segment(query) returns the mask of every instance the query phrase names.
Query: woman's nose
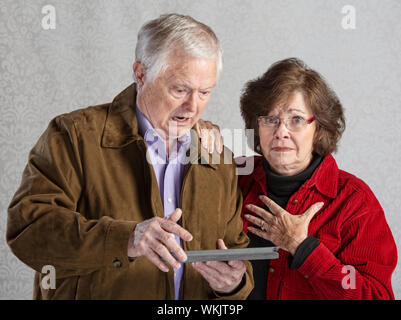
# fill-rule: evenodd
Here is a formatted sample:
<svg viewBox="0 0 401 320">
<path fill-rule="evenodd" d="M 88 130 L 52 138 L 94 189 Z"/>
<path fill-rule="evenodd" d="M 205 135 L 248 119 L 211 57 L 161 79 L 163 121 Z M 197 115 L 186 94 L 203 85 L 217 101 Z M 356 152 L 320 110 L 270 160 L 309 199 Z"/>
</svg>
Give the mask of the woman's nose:
<svg viewBox="0 0 401 320">
<path fill-rule="evenodd" d="M 276 139 L 289 138 L 289 131 L 284 121 L 280 121 L 280 124 L 276 128 L 274 132 L 274 136 Z"/>
</svg>

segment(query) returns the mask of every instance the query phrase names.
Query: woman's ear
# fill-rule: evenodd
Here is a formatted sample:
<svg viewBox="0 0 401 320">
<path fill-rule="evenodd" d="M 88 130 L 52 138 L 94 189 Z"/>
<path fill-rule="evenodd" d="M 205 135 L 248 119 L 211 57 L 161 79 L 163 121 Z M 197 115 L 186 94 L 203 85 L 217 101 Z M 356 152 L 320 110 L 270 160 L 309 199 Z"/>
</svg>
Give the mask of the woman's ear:
<svg viewBox="0 0 401 320">
<path fill-rule="evenodd" d="M 133 70 L 137 83 L 138 88 L 142 87 L 144 84 L 146 80 L 146 69 L 144 65 L 141 62 L 137 61 L 136 61 L 133 66 Z"/>
</svg>

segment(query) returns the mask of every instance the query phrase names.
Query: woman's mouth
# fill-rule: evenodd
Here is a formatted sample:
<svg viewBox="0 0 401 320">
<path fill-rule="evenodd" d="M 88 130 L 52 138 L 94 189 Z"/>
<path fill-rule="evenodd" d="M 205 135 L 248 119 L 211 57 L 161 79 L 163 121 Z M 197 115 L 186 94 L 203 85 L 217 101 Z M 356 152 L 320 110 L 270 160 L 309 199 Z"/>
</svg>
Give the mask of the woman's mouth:
<svg viewBox="0 0 401 320">
<path fill-rule="evenodd" d="M 276 152 L 286 152 L 294 150 L 292 148 L 284 147 L 276 147 L 271 149 Z"/>
</svg>

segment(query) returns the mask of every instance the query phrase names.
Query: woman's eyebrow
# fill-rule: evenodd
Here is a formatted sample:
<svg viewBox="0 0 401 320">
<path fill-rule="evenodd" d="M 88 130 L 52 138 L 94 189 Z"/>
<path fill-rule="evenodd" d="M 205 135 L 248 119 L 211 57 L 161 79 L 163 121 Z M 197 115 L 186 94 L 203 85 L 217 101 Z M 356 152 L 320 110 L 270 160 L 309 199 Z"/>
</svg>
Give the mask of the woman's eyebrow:
<svg viewBox="0 0 401 320">
<path fill-rule="evenodd" d="M 294 108 L 290 108 L 286 111 L 289 112 L 295 112 L 293 111 L 299 112 L 305 114 L 307 113 L 301 110 L 302 109 Z"/>
</svg>

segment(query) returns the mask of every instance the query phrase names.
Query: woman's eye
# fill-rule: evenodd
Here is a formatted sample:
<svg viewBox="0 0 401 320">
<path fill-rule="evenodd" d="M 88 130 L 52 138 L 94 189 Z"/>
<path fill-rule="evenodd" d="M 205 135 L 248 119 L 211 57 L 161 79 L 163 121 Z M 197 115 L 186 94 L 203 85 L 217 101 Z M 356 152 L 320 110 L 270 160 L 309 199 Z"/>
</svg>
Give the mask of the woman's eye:
<svg viewBox="0 0 401 320">
<path fill-rule="evenodd" d="M 268 117 L 266 118 L 265 118 L 267 123 L 274 124 L 280 123 L 279 122 L 280 120 L 278 118 L 274 117 Z"/>
<path fill-rule="evenodd" d="M 292 118 L 292 122 L 296 124 L 300 124 L 306 121 L 301 117 L 299 116 L 296 116 Z"/>
</svg>

